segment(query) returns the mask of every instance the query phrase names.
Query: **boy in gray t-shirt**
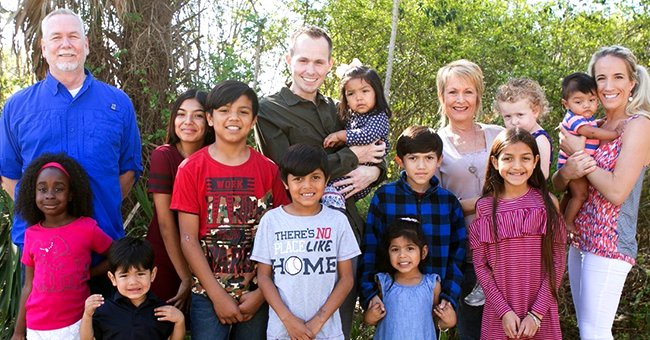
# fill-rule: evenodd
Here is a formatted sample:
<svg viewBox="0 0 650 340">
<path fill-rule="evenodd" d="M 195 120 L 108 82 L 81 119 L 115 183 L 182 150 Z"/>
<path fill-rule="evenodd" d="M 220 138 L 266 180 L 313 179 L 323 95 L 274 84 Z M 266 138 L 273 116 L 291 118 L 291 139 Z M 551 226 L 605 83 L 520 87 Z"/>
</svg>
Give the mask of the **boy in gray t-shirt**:
<svg viewBox="0 0 650 340">
<path fill-rule="evenodd" d="M 292 339 L 305 337 L 319 339 L 344 339 L 338 309 L 353 286 L 353 275 L 351 259 L 359 255 L 360 251 L 347 218 L 340 212 L 321 205 L 320 201 L 329 176 L 326 152 L 319 146 L 296 144 L 288 149 L 281 163 L 282 178 L 290 193 L 293 203 L 268 211 L 261 219 L 256 235 L 251 259 L 258 261 L 258 285 L 271 308 L 267 332 L 267 339 Z"/>
</svg>

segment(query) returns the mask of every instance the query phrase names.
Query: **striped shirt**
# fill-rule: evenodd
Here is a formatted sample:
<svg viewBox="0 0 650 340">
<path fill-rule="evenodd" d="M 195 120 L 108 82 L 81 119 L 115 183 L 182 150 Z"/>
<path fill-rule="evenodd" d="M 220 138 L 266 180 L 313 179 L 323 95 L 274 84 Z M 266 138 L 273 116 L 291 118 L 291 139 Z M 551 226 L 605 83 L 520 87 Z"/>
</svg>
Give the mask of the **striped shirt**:
<svg viewBox="0 0 650 340">
<path fill-rule="evenodd" d="M 436 273 L 442 278 L 442 289 L 441 298 L 448 300 L 455 308 L 460 294 L 463 276 L 461 266 L 465 260 L 466 234 L 464 219 L 460 203 L 452 193 L 440 187 L 438 179 L 434 176 L 430 181 L 431 187 L 423 194 L 415 192 L 406 181 L 406 174 L 403 170 L 398 181 L 384 185 L 376 190 L 370 205 L 362 245 L 362 256 L 359 261 L 361 276 L 360 284 L 361 288 L 361 301 L 365 309 L 371 298 L 377 294 L 377 287 L 374 280 L 377 269 L 377 257 L 384 232 L 388 226 L 395 218 L 403 216 L 414 216 L 420 220 L 429 250 L 424 265 L 423 274 Z"/>
<path fill-rule="evenodd" d="M 543 323 L 533 339 L 561 339 L 557 302 L 553 296 L 549 279 L 544 272 L 542 261 L 542 243 L 546 230 L 546 211 L 540 191 L 531 188 L 525 195 L 514 199 L 499 199 L 496 214 L 497 231 L 495 236 L 492 221 L 492 197 L 482 197 L 477 203 L 476 208 L 478 217 L 469 225 L 470 246 L 473 251 L 473 259 L 477 278 L 482 287 L 486 297 L 481 328 L 481 339 L 506 339 L 501 319 L 509 311 L 515 312 L 518 318 L 523 319 L 530 310 L 542 315 Z M 553 258 L 556 284 L 558 288 L 565 268 L 565 234 L 563 220 L 559 217 L 560 229 L 556 231 L 555 245 L 553 251 Z"/>
<path fill-rule="evenodd" d="M 597 123 L 593 117 L 587 118 L 575 114 L 571 111 L 567 110 L 562 122 L 562 127 L 572 134 L 577 135 L 581 135 L 578 133 L 578 129 L 583 126 L 590 126 L 597 127 Z M 600 143 L 599 139 L 586 139 L 585 143 L 585 147 L 584 151 L 588 154 L 593 155 L 598 148 Z M 566 162 L 568 155 L 561 150 L 560 150 L 557 163 L 558 169 L 562 167 Z"/>
</svg>

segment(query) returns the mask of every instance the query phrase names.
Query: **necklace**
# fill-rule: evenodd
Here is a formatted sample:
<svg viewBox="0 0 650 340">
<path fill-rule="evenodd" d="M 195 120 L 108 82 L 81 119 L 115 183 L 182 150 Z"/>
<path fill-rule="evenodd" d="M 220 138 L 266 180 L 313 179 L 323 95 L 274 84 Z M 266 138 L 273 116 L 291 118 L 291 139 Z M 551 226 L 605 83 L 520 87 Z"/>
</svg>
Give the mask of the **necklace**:
<svg viewBox="0 0 650 340">
<path fill-rule="evenodd" d="M 481 136 L 481 128 L 478 124 L 473 124 L 473 127 L 470 138 L 464 137 L 459 133 L 454 132 L 451 126 L 449 126 L 450 134 L 447 138 L 451 141 L 461 155 L 465 158 L 469 158 L 468 163 L 467 171 L 476 176 L 478 169 L 475 164 L 475 160 L 474 154 L 480 151 L 479 149 L 482 143 Z M 471 147 L 468 139 L 472 140 Z M 451 134 L 456 136 L 456 138 L 452 138 Z"/>
</svg>

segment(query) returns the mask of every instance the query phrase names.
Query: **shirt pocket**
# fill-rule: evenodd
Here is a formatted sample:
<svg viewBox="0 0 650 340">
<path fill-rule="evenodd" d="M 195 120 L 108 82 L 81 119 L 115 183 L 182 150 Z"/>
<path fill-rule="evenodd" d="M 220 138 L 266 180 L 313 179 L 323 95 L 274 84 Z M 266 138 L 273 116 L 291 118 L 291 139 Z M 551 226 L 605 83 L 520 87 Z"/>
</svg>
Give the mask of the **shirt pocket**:
<svg viewBox="0 0 650 340">
<path fill-rule="evenodd" d="M 84 141 L 87 158 L 94 160 L 94 166 L 99 170 L 106 173 L 119 173 L 119 169 L 120 149 L 123 129 L 121 117 L 119 112 L 108 110 L 88 110 L 84 116 L 85 136 Z"/>
</svg>

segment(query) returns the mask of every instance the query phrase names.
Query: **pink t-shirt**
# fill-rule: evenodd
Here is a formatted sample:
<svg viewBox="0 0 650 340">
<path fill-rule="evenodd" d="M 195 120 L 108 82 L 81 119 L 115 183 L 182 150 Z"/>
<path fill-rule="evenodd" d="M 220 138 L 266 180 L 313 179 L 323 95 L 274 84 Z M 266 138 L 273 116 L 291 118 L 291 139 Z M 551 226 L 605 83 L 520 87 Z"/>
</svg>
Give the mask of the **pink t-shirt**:
<svg viewBox="0 0 650 340">
<path fill-rule="evenodd" d="M 51 330 L 65 327 L 73 324 L 81 319 L 84 309 L 85 299 L 90 295 L 90 291 L 86 283 L 90 277 L 91 252 L 103 253 L 109 249 L 113 240 L 101 230 L 94 219 L 86 217 L 81 217 L 68 224 L 60 227 L 48 228 L 44 227 L 39 223 L 28 228 L 25 235 L 25 245 L 21 261 L 25 266 L 34 267 L 34 274 L 31 292 L 26 302 L 26 318 L 27 328 L 35 330 Z"/>
</svg>

